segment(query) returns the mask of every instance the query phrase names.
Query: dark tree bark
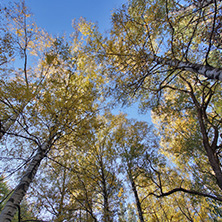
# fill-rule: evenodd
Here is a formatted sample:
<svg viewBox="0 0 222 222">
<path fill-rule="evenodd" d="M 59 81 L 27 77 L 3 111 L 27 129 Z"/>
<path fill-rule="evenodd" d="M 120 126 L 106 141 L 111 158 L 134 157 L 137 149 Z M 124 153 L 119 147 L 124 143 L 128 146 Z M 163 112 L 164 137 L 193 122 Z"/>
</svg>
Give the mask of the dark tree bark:
<svg viewBox="0 0 222 222">
<path fill-rule="evenodd" d="M 128 170 L 128 174 L 129 178 L 133 193 L 134 193 L 135 201 L 136 201 L 137 211 L 139 216 L 140 222 L 145 222 L 144 217 L 143 219 L 143 214 L 140 200 L 139 199 L 139 198 L 135 182 L 134 181 L 131 170 L 129 168 Z"/>
</svg>

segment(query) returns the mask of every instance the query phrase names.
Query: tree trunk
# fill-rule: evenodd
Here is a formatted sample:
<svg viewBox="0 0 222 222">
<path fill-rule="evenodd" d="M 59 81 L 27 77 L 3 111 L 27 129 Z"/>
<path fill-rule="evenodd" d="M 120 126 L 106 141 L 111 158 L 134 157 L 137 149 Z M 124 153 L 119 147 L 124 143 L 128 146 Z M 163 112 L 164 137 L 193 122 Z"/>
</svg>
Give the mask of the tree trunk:
<svg viewBox="0 0 222 222">
<path fill-rule="evenodd" d="M 13 218 L 17 210 L 29 187 L 35 176 L 39 166 L 41 162 L 49 148 L 50 144 L 51 143 L 46 142 L 40 147 L 39 148 L 37 153 L 33 158 L 25 174 L 22 178 L 9 199 L 6 204 L 0 215 L 0 222 L 10 222 Z"/>
<path fill-rule="evenodd" d="M 105 177 L 104 166 L 102 160 L 102 156 L 100 162 L 101 172 L 101 176 L 102 188 L 104 203 L 103 207 L 104 215 L 104 222 L 109 222 L 113 221 L 111 220 L 111 216 L 110 212 L 111 214 L 109 207 L 109 197 L 107 189 L 107 182 Z"/>
<path fill-rule="evenodd" d="M 208 144 L 204 144 L 205 149 L 207 153 L 208 159 L 213 170 L 217 181 L 217 183 L 221 190 L 222 190 L 222 173 L 219 160 L 216 153 L 212 149 Z"/>
<path fill-rule="evenodd" d="M 132 188 L 136 202 L 137 209 L 139 216 L 140 222 L 144 222 L 143 214 L 142 210 L 141 205 L 138 194 L 135 183 L 133 179 L 132 174 L 130 170 L 127 171 L 129 171 L 128 174 L 129 178 Z"/>
<path fill-rule="evenodd" d="M 211 146 L 209 143 L 209 139 L 208 137 L 206 128 L 203 119 L 204 119 L 203 115 L 204 116 L 203 112 L 200 107 L 199 109 L 197 106 L 198 118 L 199 122 L 201 131 L 203 138 L 203 144 L 206 151 L 209 162 L 215 175 L 217 182 L 217 183 L 221 190 L 222 190 L 222 173 L 220 165 L 220 162 L 216 153 L 216 151 L 215 147 L 211 147 Z"/>
<path fill-rule="evenodd" d="M 149 56 L 147 53 L 144 57 L 145 61 L 146 62 L 150 63 L 150 61 L 155 62 L 158 64 L 163 65 L 167 65 L 176 69 L 185 70 L 183 71 L 188 71 L 202 75 L 209 79 L 213 79 L 222 80 L 222 69 L 212 67 L 208 65 L 204 65 L 192 63 L 187 61 L 186 62 L 175 59 L 172 59 L 164 58 L 154 55 L 150 54 Z"/>
<path fill-rule="evenodd" d="M 63 174 L 63 178 L 61 192 L 61 197 L 59 205 L 58 213 L 57 217 L 60 217 L 62 214 L 63 209 L 64 211 L 64 205 L 63 207 L 64 203 L 64 200 L 66 188 L 66 173 L 67 169 L 65 167 Z"/>
</svg>

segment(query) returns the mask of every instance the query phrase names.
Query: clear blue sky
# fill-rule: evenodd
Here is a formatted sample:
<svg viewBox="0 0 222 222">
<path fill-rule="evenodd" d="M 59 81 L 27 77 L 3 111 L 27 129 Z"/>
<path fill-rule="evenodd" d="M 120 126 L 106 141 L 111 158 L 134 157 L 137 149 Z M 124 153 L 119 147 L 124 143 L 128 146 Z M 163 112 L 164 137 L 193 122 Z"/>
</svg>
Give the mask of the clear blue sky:
<svg viewBox="0 0 222 222">
<path fill-rule="evenodd" d="M 26 0 L 26 5 L 30 8 L 33 13 L 35 17 L 36 22 L 38 26 L 44 28 L 48 32 L 52 34 L 64 33 L 64 32 L 68 33 L 72 31 L 72 27 L 71 24 L 73 19 L 79 19 L 81 16 L 93 22 L 98 22 L 99 27 L 101 32 L 110 28 L 111 16 L 112 11 L 116 8 L 119 8 L 122 4 L 127 2 L 127 0 Z"/>
</svg>

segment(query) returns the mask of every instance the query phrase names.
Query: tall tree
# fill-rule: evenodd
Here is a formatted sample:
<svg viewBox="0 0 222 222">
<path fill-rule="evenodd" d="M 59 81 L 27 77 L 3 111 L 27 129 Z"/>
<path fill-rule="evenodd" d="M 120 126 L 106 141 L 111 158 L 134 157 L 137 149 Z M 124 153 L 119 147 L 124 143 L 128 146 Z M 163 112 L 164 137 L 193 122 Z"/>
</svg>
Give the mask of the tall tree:
<svg viewBox="0 0 222 222">
<path fill-rule="evenodd" d="M 83 221 L 118 221 L 120 205 L 123 201 L 123 196 L 121 192 L 122 185 L 116 170 L 116 160 L 114 150 L 112 150 L 115 143 L 113 136 L 116 127 L 122 116 L 116 116 L 108 115 L 108 117 L 101 116 L 96 119 L 95 124 L 100 125 L 99 129 L 95 130 L 96 128 L 90 127 L 91 133 L 80 136 L 77 141 L 70 136 L 60 143 L 59 147 L 48 154 L 49 158 L 47 162 L 51 162 L 51 164 L 44 165 L 44 174 L 40 183 L 36 181 L 38 185 L 34 187 L 33 194 L 38 201 L 40 208 L 43 212 L 47 211 L 53 215 L 54 221 L 68 220 Z M 65 179 L 56 179 L 61 172 L 65 172 Z M 44 205 L 46 209 L 41 209 Z"/>
<path fill-rule="evenodd" d="M 95 114 L 97 109 L 96 101 L 97 95 L 94 86 L 86 76 L 80 75 L 75 65 L 75 61 L 69 59 L 69 55 L 70 51 L 68 45 L 64 45 L 60 39 L 54 41 L 51 51 L 46 57 L 46 64 L 51 64 L 51 68 L 46 80 L 42 83 L 41 88 L 35 98 L 25 108 L 22 113 L 22 118 L 17 120 L 17 124 L 13 124 L 13 129 L 6 133 L 11 136 L 12 141 L 20 141 L 21 146 L 29 141 L 29 148 L 26 149 L 26 159 L 28 154 L 29 167 L 24 171 L 24 175 L 21 179 L 11 197 L 7 203 L 1 214 L 1 221 L 9 219 L 10 221 L 16 211 L 16 206 L 19 205 L 35 175 L 41 162 L 50 150 L 55 146 L 57 141 L 66 135 L 74 134 L 77 136 L 77 131 L 86 133 L 87 126 Z M 25 159 L 24 154 L 15 146 L 13 146 L 13 151 Z"/>
<path fill-rule="evenodd" d="M 20 181 L 1 214 L 0 221 L 11 220 L 36 175 L 42 180 L 36 179 L 31 194 L 40 196 L 38 200 L 40 212 L 50 212 L 54 221 L 74 220 L 81 221 L 94 221 L 137 220 L 130 200 L 124 202 L 125 188 L 129 185 L 135 198 L 139 221 L 202 220 L 216 220 L 221 213 L 220 209 L 222 182 L 221 155 L 221 84 L 217 79 L 221 79 L 221 37 L 220 33 L 221 3 L 215 0 L 199 1 L 137 0 L 133 0 L 113 14 L 113 25 L 110 35 L 107 39 L 100 35 L 96 26 L 82 19 L 73 23 L 75 31 L 70 42 L 63 37 L 54 39 L 41 31 L 31 22 L 29 13 L 23 2 L 7 9 L 0 26 L 9 23 L 13 25 L 1 29 L 0 46 L 1 77 L 0 82 L 0 122 L 1 156 L 9 157 L 0 159 L 5 162 L 4 173 L 9 174 L 23 170 L 17 177 Z M 105 112 L 103 117 L 97 115 L 98 104 L 106 92 L 106 87 L 114 88 L 109 91 L 116 99 L 129 104 L 133 102 L 132 96 L 140 101 L 141 111 L 152 108 L 152 116 L 157 128 L 156 134 L 144 122 L 129 121 L 122 115 L 114 117 Z M 19 60 L 23 61 L 21 67 L 15 69 L 10 65 Z M 154 137 L 157 135 L 160 140 L 160 148 Z M 131 210 L 123 212 L 128 203 Z M 49 185 L 51 189 L 46 188 L 45 184 Z M 166 159 L 167 165 L 161 159 Z M 43 175 L 38 175 L 39 170 Z"/>
<path fill-rule="evenodd" d="M 183 151 L 178 149 L 179 142 L 185 141 L 180 139 L 186 137 L 187 146 L 190 138 L 188 134 L 192 134 L 192 141 L 196 144 L 191 147 L 195 150 L 195 146 L 201 147 L 201 152 L 205 159 L 199 156 L 199 160 L 208 161 L 208 172 L 214 171 L 211 179 L 213 183 L 217 182 L 216 195 L 219 199 L 222 186 L 222 175 L 220 159 L 220 144 L 221 116 L 219 110 L 220 99 L 218 99 L 221 92 L 221 87 L 218 81 L 210 81 L 201 76 L 201 73 L 204 69 L 204 75 L 208 75 L 208 69 L 216 74 L 221 68 L 221 63 L 220 59 L 221 55 L 219 41 L 220 19 L 221 3 L 218 1 L 200 1 L 196 2 L 184 1 L 182 5 L 177 1 L 147 1 L 130 1 L 128 5 L 124 6 L 113 15 L 113 27 L 111 31 L 111 37 L 107 42 L 105 55 L 111 65 L 107 65 L 107 71 L 116 88 L 112 91 L 115 98 L 129 104 L 136 100 L 131 99 L 130 95 L 139 100 L 143 111 L 151 108 L 153 112 L 153 116 L 158 119 L 160 127 L 163 130 L 161 136 L 165 137 L 168 133 L 166 130 L 170 128 L 169 134 L 163 145 L 169 149 L 172 144 L 179 153 L 183 153 Z M 186 136 L 181 130 L 185 130 L 188 132 Z M 195 63 L 202 64 L 196 66 Z M 213 77 L 211 74 L 207 78 Z M 189 152 L 189 156 L 194 155 Z"/>
<path fill-rule="evenodd" d="M 157 143 L 156 139 L 154 137 L 150 126 L 149 126 L 144 122 L 139 122 L 139 121 L 123 119 L 123 120 L 120 124 L 116 133 L 117 147 L 116 149 L 120 159 L 121 159 L 120 168 L 126 170 L 126 175 L 135 199 L 135 206 L 136 204 L 139 219 L 141 222 L 145 221 L 144 216 L 144 210 L 142 205 L 142 201 L 143 197 L 139 193 L 138 188 L 143 184 L 137 183 L 140 176 L 140 169 L 143 164 L 144 158 L 148 153 L 152 153 L 152 157 L 153 161 L 157 161 L 157 157 L 155 153 L 155 150 Z M 161 162 L 159 159 L 159 163 Z"/>
<path fill-rule="evenodd" d="M 221 28 L 220 24 L 221 16 L 221 5 L 220 1 L 186 1 L 181 2 L 179 1 L 157 0 L 141 0 L 143 1 L 131 0 L 127 6 L 125 5 L 113 14 L 113 26 L 110 39 L 107 43 L 107 49 L 105 53 L 110 56 L 112 62 L 121 70 L 129 70 L 129 75 L 122 75 L 119 71 L 119 81 L 129 79 L 136 89 L 138 85 L 142 84 L 145 79 L 150 79 L 158 73 L 158 78 L 160 82 L 165 81 L 170 81 L 172 75 L 166 74 L 166 70 L 177 71 L 189 71 L 190 75 L 197 74 L 212 79 L 221 79 L 221 69 L 220 62 L 217 64 L 211 61 L 216 58 L 220 61 L 221 53 L 220 43 L 221 39 L 220 32 Z"/>
<path fill-rule="evenodd" d="M 2 3 L 0 10 L 1 21 L 0 46 L 1 54 L 0 84 L 1 88 L 0 99 L 0 107 L 1 111 L 0 122 L 0 140 L 4 135 L 22 114 L 22 112 L 25 107 L 36 95 L 42 82 L 43 82 L 47 74 L 50 65 L 42 62 L 45 60 L 45 54 L 52 43 L 52 38 L 45 32 L 36 26 L 29 11 L 25 5 L 23 0 L 18 3 L 12 3 L 5 6 Z M 29 65 L 37 62 L 39 67 Z"/>
</svg>

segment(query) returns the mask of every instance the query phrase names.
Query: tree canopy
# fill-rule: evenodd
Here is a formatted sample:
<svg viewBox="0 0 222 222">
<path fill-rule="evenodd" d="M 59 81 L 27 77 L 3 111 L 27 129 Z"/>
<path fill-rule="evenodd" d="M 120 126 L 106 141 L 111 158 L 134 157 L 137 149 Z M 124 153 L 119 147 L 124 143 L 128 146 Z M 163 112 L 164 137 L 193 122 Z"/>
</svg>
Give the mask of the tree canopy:
<svg viewBox="0 0 222 222">
<path fill-rule="evenodd" d="M 222 169 L 221 165 L 222 139 L 222 90 L 221 86 L 222 74 L 221 51 L 222 47 L 221 24 L 222 5 L 220 0 L 183 0 L 130 0 L 112 14 L 112 27 L 107 35 L 100 33 L 97 25 L 82 18 L 73 22 L 73 33 L 69 36 L 62 35 L 54 37 L 36 25 L 31 13 L 23 1 L 16 1 L 0 7 L 0 77 L 0 187 L 1 193 L 0 212 L 0 222 L 12 221 L 17 211 L 19 221 L 107 221 L 220 221 L 222 217 Z M 115 114 L 113 109 L 117 105 L 129 107 L 139 103 L 139 111 L 144 113 L 151 112 L 152 123 L 129 118 L 123 113 Z"/>
</svg>

